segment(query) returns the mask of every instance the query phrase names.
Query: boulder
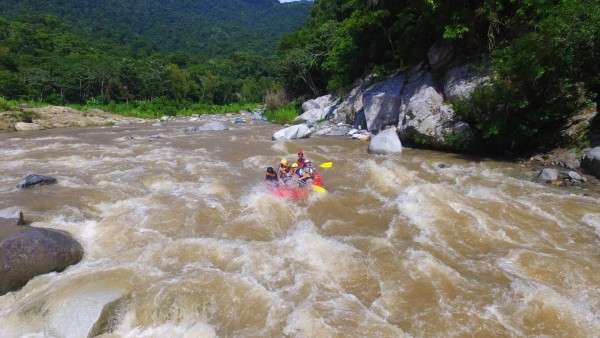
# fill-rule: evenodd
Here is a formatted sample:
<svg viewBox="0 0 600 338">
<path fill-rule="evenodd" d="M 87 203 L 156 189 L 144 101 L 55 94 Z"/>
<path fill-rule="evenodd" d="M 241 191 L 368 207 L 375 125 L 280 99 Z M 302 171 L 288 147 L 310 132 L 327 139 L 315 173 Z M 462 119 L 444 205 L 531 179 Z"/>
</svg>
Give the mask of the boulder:
<svg viewBox="0 0 600 338">
<path fill-rule="evenodd" d="M 44 129 L 44 127 L 36 123 L 17 122 L 14 127 L 17 131 L 35 131 Z"/>
<path fill-rule="evenodd" d="M 444 83 L 443 83 L 445 99 L 448 100 L 456 100 L 467 99 L 477 87 L 488 84 L 490 80 L 490 76 L 481 71 L 482 66 L 475 64 L 466 64 L 452 69 L 447 72 L 444 78 Z"/>
<path fill-rule="evenodd" d="M 17 186 L 18 189 L 24 189 L 30 187 L 36 187 L 34 186 L 53 184 L 57 183 L 57 180 L 55 178 L 48 176 L 33 174 L 26 176 Z"/>
<path fill-rule="evenodd" d="M 581 161 L 581 168 L 584 169 L 598 178 L 600 178 L 600 147 L 596 147 L 588 151 L 586 151 Z"/>
<path fill-rule="evenodd" d="M 324 109 L 316 108 L 317 109 L 313 109 L 309 110 L 298 116 L 294 119 L 293 123 L 302 123 L 306 122 L 310 123 L 314 123 L 317 121 L 324 119 L 327 114 L 327 113 Z"/>
<path fill-rule="evenodd" d="M 302 108 L 304 112 L 315 109 L 322 109 L 324 110 L 329 107 L 333 105 L 336 101 L 336 97 L 332 94 L 329 94 L 313 99 L 307 101 L 302 104 Z"/>
<path fill-rule="evenodd" d="M 450 106 L 444 104 L 442 95 L 435 89 L 431 73 L 419 71 L 408 80 L 405 88 L 402 94 L 402 105 L 400 113 L 399 133 L 402 140 L 407 139 L 414 139 L 418 138 L 426 140 L 433 146 L 441 146 L 445 140 L 445 134 L 448 134 L 469 129 L 464 127 L 464 123 L 457 125 L 454 121 L 454 112 Z"/>
<path fill-rule="evenodd" d="M 391 128 L 382 131 L 373 137 L 369 145 L 368 149 L 368 153 L 375 154 L 392 154 L 402 152 L 402 147 L 401 142 L 398 136 L 396 128 Z"/>
<path fill-rule="evenodd" d="M 553 182 L 558 180 L 558 176 L 559 176 L 558 170 L 549 168 L 544 168 L 540 173 L 536 179 L 536 182 L 541 183 Z"/>
<path fill-rule="evenodd" d="M 304 124 L 299 124 L 301 125 L 296 125 L 285 128 L 278 131 L 273 134 L 272 139 L 277 141 L 282 140 L 286 140 L 306 138 L 310 136 L 311 132 L 309 127 Z"/>
<path fill-rule="evenodd" d="M 53 229 L 37 228 L 24 225 L 8 224 L 4 220 L 0 225 L 0 277 L 0 295 L 21 288 L 32 278 L 38 275 L 55 271 L 59 272 L 71 265 L 79 262 L 82 258 L 84 252 L 82 246 L 67 233 Z"/>
<path fill-rule="evenodd" d="M 73 290 L 67 295 L 63 295 L 49 299 L 43 304 L 43 310 L 47 319 L 47 327 L 56 337 L 94 337 L 111 332 L 116 324 L 122 319 L 123 311 L 126 307 L 130 296 L 126 289 L 117 286 L 97 284 L 99 285 L 86 285 L 82 288 Z"/>
<path fill-rule="evenodd" d="M 367 127 L 370 132 L 377 132 L 387 125 L 398 123 L 401 103 L 401 93 L 403 89 L 405 80 L 403 75 L 398 75 L 387 80 L 376 84 L 366 89 L 362 96 L 362 100 Z"/>
<path fill-rule="evenodd" d="M 367 87 L 364 81 L 361 80 L 356 82 L 352 90 L 343 97 L 342 101 L 331 107 L 327 116 L 335 123 L 345 123 L 355 125 L 356 123 L 356 116 L 361 112 L 364 118 L 363 105 L 363 99 L 362 101 L 363 93 Z"/>
</svg>

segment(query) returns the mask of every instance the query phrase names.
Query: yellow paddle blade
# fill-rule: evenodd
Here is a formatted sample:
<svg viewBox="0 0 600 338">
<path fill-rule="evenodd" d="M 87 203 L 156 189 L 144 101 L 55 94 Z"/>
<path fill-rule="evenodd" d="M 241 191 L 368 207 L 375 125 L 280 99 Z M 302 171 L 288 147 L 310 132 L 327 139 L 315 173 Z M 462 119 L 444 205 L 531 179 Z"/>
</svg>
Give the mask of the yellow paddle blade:
<svg viewBox="0 0 600 338">
<path fill-rule="evenodd" d="M 321 164 L 318 166 L 321 168 L 331 168 L 332 166 L 332 162 L 326 162 Z"/>
<path fill-rule="evenodd" d="M 316 185 L 312 185 L 312 187 L 315 191 L 322 192 L 326 192 L 328 191 L 324 188 L 320 186 Z"/>
</svg>

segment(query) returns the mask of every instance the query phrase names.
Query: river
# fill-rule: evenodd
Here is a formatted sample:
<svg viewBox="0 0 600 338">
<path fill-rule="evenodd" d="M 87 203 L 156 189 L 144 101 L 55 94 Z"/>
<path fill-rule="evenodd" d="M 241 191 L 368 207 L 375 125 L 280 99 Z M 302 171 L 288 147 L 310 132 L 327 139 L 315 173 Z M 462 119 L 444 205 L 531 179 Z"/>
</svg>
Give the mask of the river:
<svg viewBox="0 0 600 338">
<path fill-rule="evenodd" d="M 367 143 L 339 137 L 321 137 L 281 142 L 270 140 L 278 126 L 260 121 L 229 125 L 229 131 L 184 132 L 196 122 L 170 122 L 161 127 L 142 125 L 58 129 L 0 134 L 0 214 L 21 210 L 32 225 L 69 231 L 85 248 L 84 260 L 63 272 L 37 276 L 20 290 L 0 297 L 0 337 L 76 337 L 89 331 L 89 318 L 105 307 L 93 332 L 110 337 L 517 337 L 533 336 L 598 337 L 600 330 L 600 205 L 597 195 L 532 183 L 517 164 L 424 150 L 406 149 L 397 156 L 368 155 Z M 313 192 L 305 201 L 281 200 L 263 186 L 264 170 L 285 158 L 292 162 L 300 149 L 316 164 L 332 161 L 334 167 L 320 170 L 328 193 Z M 14 187 L 30 172 L 57 177 L 59 184 L 19 190 Z"/>
</svg>

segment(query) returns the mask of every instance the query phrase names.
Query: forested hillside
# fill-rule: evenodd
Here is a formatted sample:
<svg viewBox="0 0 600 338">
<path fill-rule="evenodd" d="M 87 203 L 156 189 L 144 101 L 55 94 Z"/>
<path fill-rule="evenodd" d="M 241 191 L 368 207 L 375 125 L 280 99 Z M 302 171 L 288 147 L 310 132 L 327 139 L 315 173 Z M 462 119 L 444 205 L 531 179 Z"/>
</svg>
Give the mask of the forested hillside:
<svg viewBox="0 0 600 338">
<path fill-rule="evenodd" d="M 100 1 L 84 0 L 59 0 L 53 1 L 31 0 L 2 0 L 0 4 L 0 15 L 5 18 L 15 20 L 43 14 L 53 14 L 84 36 L 94 39 L 102 38 L 117 46 L 130 48 L 133 52 L 138 50 L 169 52 L 183 51 L 196 55 L 208 57 L 228 54 L 235 51 L 251 52 L 265 56 L 273 53 L 275 42 L 281 33 L 291 31 L 304 24 L 311 3 L 304 1 L 280 4 L 277 0 L 107 0 Z"/>
<path fill-rule="evenodd" d="M 479 143 L 499 151 L 515 147 L 533 148 L 541 144 L 559 144 L 566 141 L 559 133 L 566 120 L 579 110 L 600 101 L 600 7 L 597 0 L 564 0 L 560 1 L 540 0 L 389 0 L 371 1 L 349 0 L 319 0 L 314 3 L 306 26 L 293 33 L 284 35 L 278 44 L 287 74 L 287 87 L 301 88 L 316 95 L 332 90 L 341 91 L 359 77 L 368 73 L 383 74 L 400 71 L 418 62 L 426 61 L 428 49 L 436 42 L 444 42 L 453 48 L 456 61 L 483 58 L 491 70 L 492 84 L 478 90 L 470 102 L 456 102 L 457 113 L 472 126 Z"/>
<path fill-rule="evenodd" d="M 300 26 L 307 16 L 310 2 L 279 4 L 276 0 L 148 1 L 67 1 L 7 0 L 0 3 L 0 98 L 56 104 L 110 104 L 112 108 L 122 103 L 142 114 L 147 111 L 157 114 L 173 114 L 195 103 L 223 105 L 229 104 L 260 103 L 268 92 L 275 91 L 281 87 L 273 42 L 280 33 Z"/>
</svg>

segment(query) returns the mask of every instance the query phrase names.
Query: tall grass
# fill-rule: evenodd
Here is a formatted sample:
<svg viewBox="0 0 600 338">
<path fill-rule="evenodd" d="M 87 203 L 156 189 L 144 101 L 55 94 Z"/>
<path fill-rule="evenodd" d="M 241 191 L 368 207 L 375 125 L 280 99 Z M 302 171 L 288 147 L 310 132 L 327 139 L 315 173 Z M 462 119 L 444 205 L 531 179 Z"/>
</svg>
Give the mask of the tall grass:
<svg viewBox="0 0 600 338">
<path fill-rule="evenodd" d="M 283 124 L 291 124 L 295 118 L 299 115 L 296 107 L 292 104 L 289 104 L 282 107 L 275 109 L 267 109 L 263 115 L 271 122 Z"/>
</svg>

